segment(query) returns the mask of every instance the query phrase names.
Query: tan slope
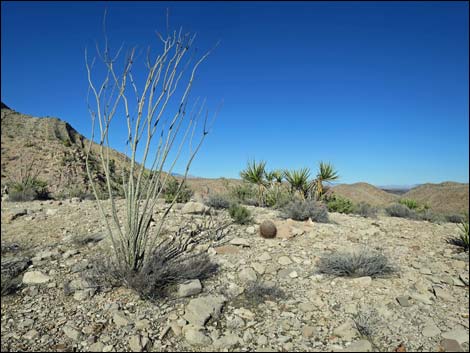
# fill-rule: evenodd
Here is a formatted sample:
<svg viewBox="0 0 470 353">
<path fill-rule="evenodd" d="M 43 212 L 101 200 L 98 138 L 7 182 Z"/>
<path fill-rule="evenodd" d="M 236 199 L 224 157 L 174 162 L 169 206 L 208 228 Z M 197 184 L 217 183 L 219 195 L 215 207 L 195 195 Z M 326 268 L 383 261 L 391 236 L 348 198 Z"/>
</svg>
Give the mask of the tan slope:
<svg viewBox="0 0 470 353">
<path fill-rule="evenodd" d="M 88 141 L 67 123 L 56 118 L 39 118 L 19 113 L 6 107 L 2 103 L 1 116 L 1 180 L 3 185 L 9 181 L 19 179 L 22 169 L 33 161 L 33 170 L 38 173 L 38 178 L 47 182 L 50 192 L 54 194 L 67 193 L 81 191 L 87 191 L 87 176 L 85 163 L 86 151 L 84 147 L 88 147 Z M 127 157 L 117 151 L 110 149 L 110 159 L 114 160 L 116 173 L 113 178 L 113 185 L 117 185 L 118 177 Z M 95 181 L 103 186 L 104 178 L 100 164 L 95 162 L 92 167 L 96 173 Z M 98 152 L 99 146 L 93 143 L 92 152 L 96 156 Z"/>
<path fill-rule="evenodd" d="M 432 209 L 437 212 L 447 213 L 460 212 L 468 212 L 469 208 L 469 183 L 444 182 L 439 184 L 432 184 L 430 183 L 424 184 L 412 189 L 403 195 L 402 197 L 416 200 L 416 201 L 427 204 Z"/>
<path fill-rule="evenodd" d="M 398 196 L 387 192 L 380 189 L 370 184 L 361 182 L 360 183 L 348 184 L 343 184 L 332 187 L 332 191 L 336 194 L 349 199 L 355 203 L 364 202 L 368 203 L 374 206 L 384 206 L 394 202 L 400 198 Z"/>
</svg>

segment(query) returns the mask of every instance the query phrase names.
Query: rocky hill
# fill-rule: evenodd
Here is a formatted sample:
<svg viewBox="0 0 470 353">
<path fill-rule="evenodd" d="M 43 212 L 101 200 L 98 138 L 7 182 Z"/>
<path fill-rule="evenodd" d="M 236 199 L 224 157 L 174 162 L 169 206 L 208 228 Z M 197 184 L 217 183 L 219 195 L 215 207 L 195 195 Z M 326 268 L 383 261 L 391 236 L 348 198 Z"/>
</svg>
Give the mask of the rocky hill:
<svg viewBox="0 0 470 353">
<path fill-rule="evenodd" d="M 403 195 L 402 198 L 409 198 L 428 205 L 435 211 L 444 213 L 457 212 L 468 212 L 469 208 L 469 183 L 443 182 L 444 183 L 434 184 L 430 183 L 424 184 L 412 189 Z"/>
<path fill-rule="evenodd" d="M 39 179 L 45 181 L 52 195 L 74 196 L 90 192 L 88 187 L 85 161 L 87 148 L 89 141 L 79 133 L 69 124 L 57 118 L 46 117 L 38 118 L 17 112 L 2 103 L 1 114 L 1 179 L 2 185 L 11 181 L 17 181 L 29 166 Z M 113 185 L 117 187 L 122 169 L 127 159 L 125 155 L 114 150 L 110 149 L 110 157 L 114 165 L 115 172 L 112 177 Z M 90 158 L 93 172 L 99 185 L 104 185 L 104 175 L 101 167 L 96 158 L 100 146 L 93 144 Z"/>
<path fill-rule="evenodd" d="M 89 141 L 69 124 L 57 118 L 46 117 L 39 118 L 14 111 L 2 102 L 1 109 L 1 179 L 2 185 L 18 178 L 24 168 L 32 162 L 34 171 L 38 173 L 38 178 L 47 183 L 51 196 L 58 197 L 64 196 L 69 197 L 91 193 L 87 181 L 85 159 Z M 186 183 L 198 194 L 204 195 L 213 192 L 219 193 L 227 191 L 228 186 L 239 184 L 239 180 L 222 178 L 218 179 L 189 178 Z M 128 159 L 125 155 L 113 149 L 109 149 L 111 162 L 114 166 L 114 172 L 112 176 L 113 185 L 117 191 L 122 170 L 126 168 Z M 103 190 L 105 178 L 101 167 L 96 158 L 99 154 L 99 148 L 98 144 L 92 144 L 92 166 L 96 175 L 96 180 Z M 181 179 L 180 175 L 175 175 L 176 179 Z"/>
<path fill-rule="evenodd" d="M 367 183 L 361 182 L 360 183 L 348 184 L 342 184 L 334 186 L 331 190 L 336 194 L 349 199 L 356 203 L 361 202 L 365 202 L 370 204 L 374 206 L 384 206 L 394 202 L 400 198 L 397 195 L 387 192 Z"/>
</svg>

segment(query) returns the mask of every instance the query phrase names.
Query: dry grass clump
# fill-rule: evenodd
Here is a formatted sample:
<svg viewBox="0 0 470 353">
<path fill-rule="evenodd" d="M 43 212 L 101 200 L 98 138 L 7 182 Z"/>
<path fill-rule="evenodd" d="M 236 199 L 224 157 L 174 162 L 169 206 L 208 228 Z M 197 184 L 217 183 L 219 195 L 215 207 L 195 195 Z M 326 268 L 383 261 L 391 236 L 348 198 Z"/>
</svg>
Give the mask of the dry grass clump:
<svg viewBox="0 0 470 353">
<path fill-rule="evenodd" d="M 278 287 L 274 284 L 269 284 L 265 282 L 257 281 L 249 282 L 244 292 L 244 296 L 247 302 L 248 302 L 255 306 L 262 303 L 267 300 L 276 301 L 282 300 L 287 297 L 285 293 L 282 289 Z"/>
<path fill-rule="evenodd" d="M 363 248 L 357 251 L 349 252 L 340 252 L 323 255 L 318 262 L 318 272 L 329 275 L 344 277 L 362 277 L 366 276 L 375 277 L 384 277 L 392 274 L 398 270 L 393 266 L 385 255 L 379 252 Z"/>
</svg>

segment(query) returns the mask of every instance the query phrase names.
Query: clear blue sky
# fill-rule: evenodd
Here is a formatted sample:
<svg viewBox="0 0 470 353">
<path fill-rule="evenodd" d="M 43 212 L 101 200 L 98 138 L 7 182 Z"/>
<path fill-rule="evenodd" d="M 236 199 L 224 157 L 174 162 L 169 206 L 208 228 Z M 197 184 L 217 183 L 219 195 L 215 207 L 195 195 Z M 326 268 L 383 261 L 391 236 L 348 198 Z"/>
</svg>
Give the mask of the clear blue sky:
<svg viewBox="0 0 470 353">
<path fill-rule="evenodd" d="M 223 98 L 224 105 L 215 126 L 192 167 L 190 174 L 208 177 L 235 177 L 251 158 L 267 160 L 269 168 L 299 168 L 305 166 L 316 170 L 319 160 L 331 161 L 339 171 L 343 183 L 365 181 L 377 185 L 453 181 L 468 182 L 469 156 L 469 2 L 207 2 L 86 2 L 2 2 L 1 57 L 1 100 L 15 110 L 37 116 L 55 116 L 67 121 L 82 134 L 90 136 L 90 119 L 86 106 L 87 81 L 84 60 L 84 47 L 94 49 L 94 40 L 102 40 L 101 26 L 104 9 L 108 8 L 108 32 L 112 45 L 119 46 L 122 40 L 128 45 L 157 45 L 154 30 L 165 30 L 165 8 L 170 7 L 170 23 L 198 33 L 198 47 L 205 51 L 220 39 L 220 45 L 200 70 L 194 90 L 195 95 L 208 97 L 212 111 Z M 123 140 L 113 139 L 112 146 L 123 151 Z M 114 136 L 123 136 L 124 128 Z"/>
</svg>

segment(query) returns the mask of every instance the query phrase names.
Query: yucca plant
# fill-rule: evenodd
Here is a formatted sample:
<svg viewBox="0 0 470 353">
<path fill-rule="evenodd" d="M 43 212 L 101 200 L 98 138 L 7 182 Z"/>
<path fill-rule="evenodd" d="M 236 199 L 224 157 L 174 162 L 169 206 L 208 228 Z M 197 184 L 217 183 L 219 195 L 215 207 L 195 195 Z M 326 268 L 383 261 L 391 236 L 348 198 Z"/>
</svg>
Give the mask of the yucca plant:
<svg viewBox="0 0 470 353">
<path fill-rule="evenodd" d="M 469 223 L 467 219 L 466 221 L 462 221 L 458 226 L 460 232 L 458 236 L 450 239 L 448 241 L 449 243 L 454 245 L 459 246 L 465 250 L 463 251 L 469 251 L 470 244 L 469 243 Z"/>
<path fill-rule="evenodd" d="M 266 172 L 265 170 L 266 162 L 262 161 L 258 163 L 253 160 L 252 162 L 248 162 L 247 168 L 239 173 L 243 180 L 249 183 L 257 185 L 258 189 L 258 202 L 261 207 L 264 204 L 263 199 L 264 195 L 264 191 L 267 185 L 267 181 L 265 180 Z"/>
<path fill-rule="evenodd" d="M 318 201 L 321 199 L 324 193 L 324 189 L 323 182 L 330 182 L 339 178 L 337 171 L 335 171 L 333 165 L 329 163 L 319 162 L 319 168 L 316 179 L 311 182 L 311 189 L 315 191 L 315 197 Z"/>
<path fill-rule="evenodd" d="M 301 197 L 303 199 L 305 199 L 308 193 L 309 189 L 309 184 L 308 180 L 310 176 L 310 172 L 309 168 L 301 168 L 303 169 L 295 170 L 291 171 L 287 170 L 284 171 L 284 176 L 290 187 L 291 192 L 293 193 L 297 192 Z"/>
</svg>

